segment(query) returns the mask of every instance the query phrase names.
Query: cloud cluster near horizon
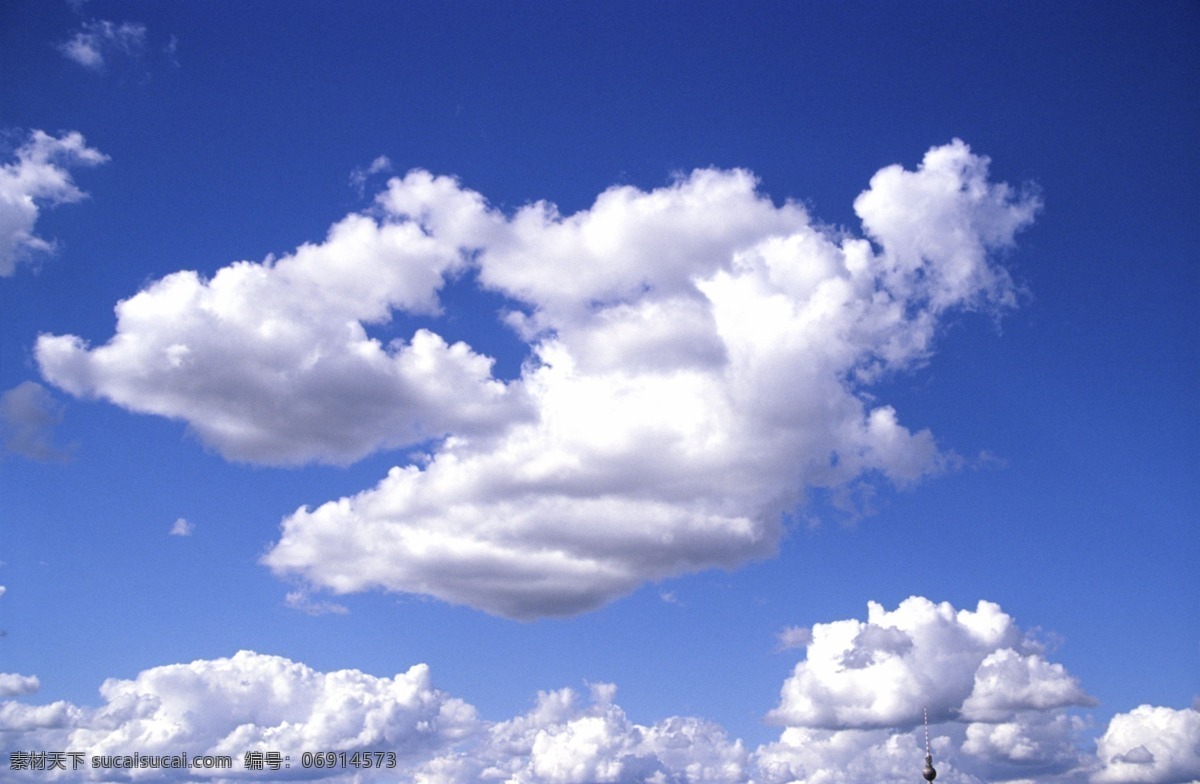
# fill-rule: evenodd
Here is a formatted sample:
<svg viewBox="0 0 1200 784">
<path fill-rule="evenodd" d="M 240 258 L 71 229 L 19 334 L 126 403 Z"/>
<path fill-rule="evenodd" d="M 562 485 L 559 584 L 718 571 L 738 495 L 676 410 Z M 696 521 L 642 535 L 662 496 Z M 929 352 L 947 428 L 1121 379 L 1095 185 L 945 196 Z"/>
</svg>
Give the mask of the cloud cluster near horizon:
<svg viewBox="0 0 1200 784">
<path fill-rule="evenodd" d="M 183 420 L 207 444 L 231 460 L 273 464 L 350 463 L 380 449 L 421 448 L 423 459 L 394 469 L 373 488 L 289 516 L 264 562 L 277 573 L 338 594 L 376 588 L 429 595 L 516 619 L 589 611 L 652 580 L 715 567 L 731 568 L 775 551 L 783 515 L 803 500 L 804 490 L 883 480 L 902 486 L 941 470 L 947 459 L 930 432 L 907 429 L 891 405 L 870 401 L 865 388 L 884 375 L 918 367 L 930 357 L 938 329 L 953 311 L 1003 309 L 1015 302 L 1012 279 L 994 257 L 1039 210 L 1037 197 L 988 180 L 988 160 L 957 141 L 929 150 L 915 172 L 896 165 L 881 169 L 854 203 L 865 237 L 821 227 L 796 202 L 773 203 L 745 170 L 700 169 L 652 192 L 626 186 L 608 188 L 589 208 L 568 216 L 542 201 L 506 215 L 453 179 L 416 171 L 390 181 L 371 212 L 350 214 L 332 226 L 324 241 L 263 262 L 237 261 L 207 278 L 194 271 L 173 272 L 117 305 L 116 335 L 97 347 L 74 335 L 42 335 L 35 354 L 44 379 L 75 396 L 104 398 L 130 410 Z M 371 332 L 397 316 L 440 314 L 439 291 L 450 280 L 472 280 L 511 303 L 501 319 L 525 344 L 529 353 L 518 378 L 496 377 L 493 359 L 426 328 L 385 344 Z"/>
<path fill-rule="evenodd" d="M 108 156 L 87 146 L 83 136 L 77 132 L 64 133 L 57 137 L 35 129 L 15 152 L 15 160 L 0 166 L 0 278 L 13 275 L 18 264 L 52 252 L 55 247 L 54 243 L 38 236 L 33 231 L 41 209 L 84 199 L 87 195 L 75 185 L 68 169 L 73 166 L 92 166 L 108 161 Z"/>
<path fill-rule="evenodd" d="M 1014 620 L 995 604 L 981 601 L 975 610 L 956 610 L 947 603 L 938 604 L 913 596 L 891 612 L 871 601 L 867 621 L 848 620 L 814 626 L 807 644 L 807 655 L 784 685 L 780 706 L 769 715 L 772 720 L 786 725 L 825 729 L 862 729 L 917 725 L 927 709 L 931 720 L 1004 721 L 1021 711 L 1043 711 L 1095 703 L 1060 666 L 1046 661 L 1042 646 L 1021 632 Z"/>
<path fill-rule="evenodd" d="M 953 784 L 1024 782 L 1176 784 L 1200 779 L 1200 758 L 1195 747 L 1200 711 L 1147 706 L 1114 716 L 1097 743 L 1097 756 L 1082 750 L 1087 723 L 1067 710 L 1091 701 L 1061 664 L 1046 662 L 1038 645 L 1000 607 L 984 601 L 970 611 L 912 596 L 890 612 L 872 603 L 866 620 L 848 619 L 813 625 L 805 657 L 782 690 L 784 706 L 796 704 L 800 690 L 811 710 L 773 712 L 785 726 L 778 740 L 750 751 L 716 724 L 694 717 L 671 716 L 648 725 L 633 723 L 615 701 L 615 686 L 593 683 L 588 700 L 569 688 L 539 693 L 529 712 L 500 721 L 485 720 L 469 703 L 434 688 L 428 666 L 418 664 L 393 677 L 377 677 L 353 669 L 323 673 L 281 657 L 243 651 L 231 657 L 154 667 L 129 680 L 109 679 L 100 688 L 105 704 L 93 709 L 60 701 L 46 705 L 0 702 L 0 739 L 5 749 L 62 749 L 94 754 L 229 754 L 236 762 L 232 773 L 190 772 L 192 780 L 239 781 L 260 779 L 263 772 L 241 770 L 245 751 L 277 751 L 296 760 L 305 749 L 393 751 L 398 765 L 372 779 L 371 771 L 304 770 L 304 778 L 346 783 L 404 779 L 425 784 L 476 784 L 482 780 L 526 784 L 835 784 L 911 782 L 923 763 L 923 735 L 914 728 L 923 698 L 933 702 L 932 744 L 940 780 Z M 131 780 L 182 781 L 186 776 L 148 770 L 134 773 Z M 936 679 L 916 684 L 912 674 L 941 665 L 949 689 Z M 52 780 L 88 780 L 85 776 L 36 771 L 27 775 Z M 863 709 L 874 713 L 871 721 L 860 720 Z"/>
</svg>

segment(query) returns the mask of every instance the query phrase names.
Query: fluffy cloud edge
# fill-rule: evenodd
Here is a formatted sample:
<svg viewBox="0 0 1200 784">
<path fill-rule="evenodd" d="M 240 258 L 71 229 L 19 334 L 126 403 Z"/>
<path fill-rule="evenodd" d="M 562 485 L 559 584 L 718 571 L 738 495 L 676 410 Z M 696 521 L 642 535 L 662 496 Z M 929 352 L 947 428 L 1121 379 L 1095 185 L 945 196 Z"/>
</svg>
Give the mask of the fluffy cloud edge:
<svg viewBox="0 0 1200 784">
<path fill-rule="evenodd" d="M 75 184 L 69 171 L 71 167 L 98 165 L 108 160 L 108 156 L 87 145 L 82 134 L 76 131 L 65 132 L 56 137 L 39 130 L 33 130 L 23 144 L 15 152 L 15 160 L 0 165 L 0 277 L 12 276 L 20 264 L 32 261 L 55 250 L 55 243 L 35 235 L 34 228 L 41 210 L 59 204 L 77 202 L 87 197 L 85 192 Z"/>
<path fill-rule="evenodd" d="M 5 698 L 29 695 L 37 692 L 40 687 L 40 681 L 37 676 L 0 672 L 0 696 Z"/>
<path fill-rule="evenodd" d="M 1200 779 L 1200 711 L 1195 708 L 1176 709 L 1143 704 L 1131 711 L 1114 716 L 1103 735 L 1097 740 L 1097 757 L 1101 766 L 1091 779 L 1094 784 L 1193 784 Z"/>
<path fill-rule="evenodd" d="M 797 664 L 781 690 L 780 704 L 768 716 L 770 720 L 786 726 L 831 731 L 919 725 L 927 712 L 933 721 L 1001 722 L 1012 720 L 1023 712 L 1094 706 L 1095 701 L 1061 665 L 1046 661 L 1042 647 L 994 602 L 980 601 L 975 609 L 956 609 L 948 602 L 935 603 L 925 597 L 911 596 L 890 611 L 870 601 L 866 621 L 850 619 L 815 625 L 809 632 L 805 658 Z"/>
<path fill-rule="evenodd" d="M 923 764 L 923 735 L 909 723 L 868 728 L 785 727 L 778 740 L 750 750 L 713 721 L 677 715 L 647 724 L 632 722 L 616 702 L 616 686 L 593 682 L 586 697 L 570 687 L 539 693 L 528 712 L 498 722 L 481 719 L 471 705 L 434 687 L 429 667 L 420 663 L 392 677 L 377 677 L 352 669 L 322 672 L 282 657 L 243 651 L 231 657 L 155 667 L 128 679 L 108 679 L 100 688 L 104 703 L 95 709 L 62 702 L 36 706 L 13 700 L 0 702 L 0 741 L 22 766 L 34 750 L 77 751 L 85 754 L 230 755 L 234 768 L 222 771 L 133 771 L 118 780 L 234 782 L 261 778 L 265 771 L 245 768 L 246 752 L 294 756 L 313 749 L 383 752 L 394 756 L 395 767 L 384 770 L 308 769 L 289 776 L 347 784 L 396 780 L 397 775 L 422 784 L 470 784 L 487 780 L 524 784 L 847 784 L 867 780 L 898 784 L 913 780 Z M 1023 681 L 1013 681 L 1006 704 L 1023 706 L 992 722 L 950 717 L 932 723 L 930 740 L 940 780 L 956 784 L 1018 782 L 1179 784 L 1200 779 L 1200 759 L 1196 745 L 1200 711 L 1146 705 L 1113 716 L 1092 754 L 1084 750 L 1087 723 L 1057 700 L 1030 700 Z M 954 620 L 994 646 L 1013 641 L 1014 626 L 996 606 L 982 601 L 976 609 L 953 612 Z M 53 772 L 13 768 L 14 780 L 94 780 L 112 777 L 111 771 Z M 849 620 L 813 625 L 808 647 L 818 660 L 831 628 L 854 640 L 863 634 L 843 627 Z M 942 634 L 940 660 L 951 661 L 965 644 L 969 659 L 982 659 L 970 639 Z M 872 604 L 868 621 L 907 620 L 900 607 L 889 613 Z M 872 651 L 904 649 L 895 639 L 875 635 Z M 944 607 L 915 596 L 922 611 Z M 829 690 L 827 700 L 854 702 Z"/>
</svg>

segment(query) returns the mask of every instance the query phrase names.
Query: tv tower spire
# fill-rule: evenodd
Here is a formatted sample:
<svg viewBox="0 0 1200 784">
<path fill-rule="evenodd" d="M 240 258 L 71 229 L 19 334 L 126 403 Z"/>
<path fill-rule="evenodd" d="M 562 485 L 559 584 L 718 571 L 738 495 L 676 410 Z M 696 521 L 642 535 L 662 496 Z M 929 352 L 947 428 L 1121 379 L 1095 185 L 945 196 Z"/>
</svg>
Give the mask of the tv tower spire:
<svg viewBox="0 0 1200 784">
<path fill-rule="evenodd" d="M 928 782 L 933 782 L 937 775 L 937 772 L 932 763 L 932 756 L 929 738 L 927 708 L 923 708 L 925 736 L 925 765 L 923 771 L 923 778 Z"/>
</svg>

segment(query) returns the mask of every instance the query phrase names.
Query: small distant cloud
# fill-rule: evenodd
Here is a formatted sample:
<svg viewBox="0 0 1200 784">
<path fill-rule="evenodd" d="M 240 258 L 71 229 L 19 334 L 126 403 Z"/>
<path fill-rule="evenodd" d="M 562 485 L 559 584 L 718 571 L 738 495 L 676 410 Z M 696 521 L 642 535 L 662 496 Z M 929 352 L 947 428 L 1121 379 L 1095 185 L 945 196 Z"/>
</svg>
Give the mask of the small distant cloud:
<svg viewBox="0 0 1200 784">
<path fill-rule="evenodd" d="M 0 697 L 8 698 L 32 694 L 40 688 L 40 682 L 37 676 L 29 676 L 12 673 L 6 673 L 0 672 Z"/>
<path fill-rule="evenodd" d="M 169 63 L 178 68 L 180 64 L 178 57 L 178 39 L 175 35 L 171 35 L 168 42 L 163 49 L 163 53 L 166 57 Z"/>
<path fill-rule="evenodd" d="M 46 388 L 36 382 L 26 381 L 0 395 L 0 434 L 4 451 L 32 460 L 42 462 L 61 462 L 70 458 L 72 449 L 68 447 L 60 447 L 54 444 L 54 428 L 62 422 L 64 406 L 52 396 Z"/>
<path fill-rule="evenodd" d="M 124 22 L 120 24 L 105 20 L 97 20 L 84 23 L 81 29 L 70 39 L 59 46 L 59 51 L 67 58 L 86 68 L 98 71 L 103 69 L 106 63 L 106 57 L 118 55 L 134 58 L 140 56 L 145 47 L 146 34 L 147 30 L 144 24 L 136 22 Z"/>
<path fill-rule="evenodd" d="M 777 640 L 776 651 L 783 651 L 801 648 L 805 647 L 811 643 L 813 639 L 812 633 L 810 629 L 806 627 L 796 626 L 789 626 L 780 631 L 777 635 Z"/>
<path fill-rule="evenodd" d="M 950 467 L 957 470 L 964 468 L 979 471 L 997 471 L 1007 469 L 1009 465 L 1009 459 L 986 450 L 982 450 L 973 457 L 957 457 L 955 464 Z"/>
<path fill-rule="evenodd" d="M 660 598 L 664 603 L 682 606 L 682 603 L 675 592 L 671 591 L 660 591 Z"/>
<path fill-rule="evenodd" d="M 388 157 L 384 155 L 380 155 L 372 161 L 370 165 L 365 168 L 359 167 L 354 169 L 350 176 L 350 182 L 360 196 L 364 193 L 365 185 L 369 176 L 376 174 L 388 172 L 392 171 L 392 163 Z"/>
<path fill-rule="evenodd" d="M 349 610 L 344 606 L 333 602 L 312 600 L 306 591 L 301 590 L 287 593 L 285 597 L 286 606 L 312 616 L 333 614 L 342 615 L 348 614 Z"/>
<path fill-rule="evenodd" d="M 169 532 L 171 536 L 187 537 L 192 535 L 194 528 L 193 524 L 181 516 L 173 524 Z"/>
</svg>

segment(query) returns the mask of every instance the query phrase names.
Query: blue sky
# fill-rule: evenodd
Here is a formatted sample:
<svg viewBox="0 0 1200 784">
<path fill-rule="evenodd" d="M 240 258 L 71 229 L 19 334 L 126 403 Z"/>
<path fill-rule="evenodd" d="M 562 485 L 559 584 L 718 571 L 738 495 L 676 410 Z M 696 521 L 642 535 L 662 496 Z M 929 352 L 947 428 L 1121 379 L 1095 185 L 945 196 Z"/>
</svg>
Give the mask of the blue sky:
<svg viewBox="0 0 1200 784">
<path fill-rule="evenodd" d="M 398 750 L 405 781 L 911 781 L 922 765 L 921 707 L 928 707 L 941 781 L 1185 782 L 1200 779 L 1200 666 L 1198 332 L 1200 10 L 1193 4 L 151 3 L 7 2 L 0 13 L 0 385 L 5 448 L 0 468 L 0 735 L 5 750 L 220 754 L 256 750 Z M 171 780 L 267 780 L 242 769 Z M 354 770 L 294 771 L 289 775 L 352 781 Z M 129 780 L 117 772 L 78 771 L 63 780 Z"/>
</svg>

